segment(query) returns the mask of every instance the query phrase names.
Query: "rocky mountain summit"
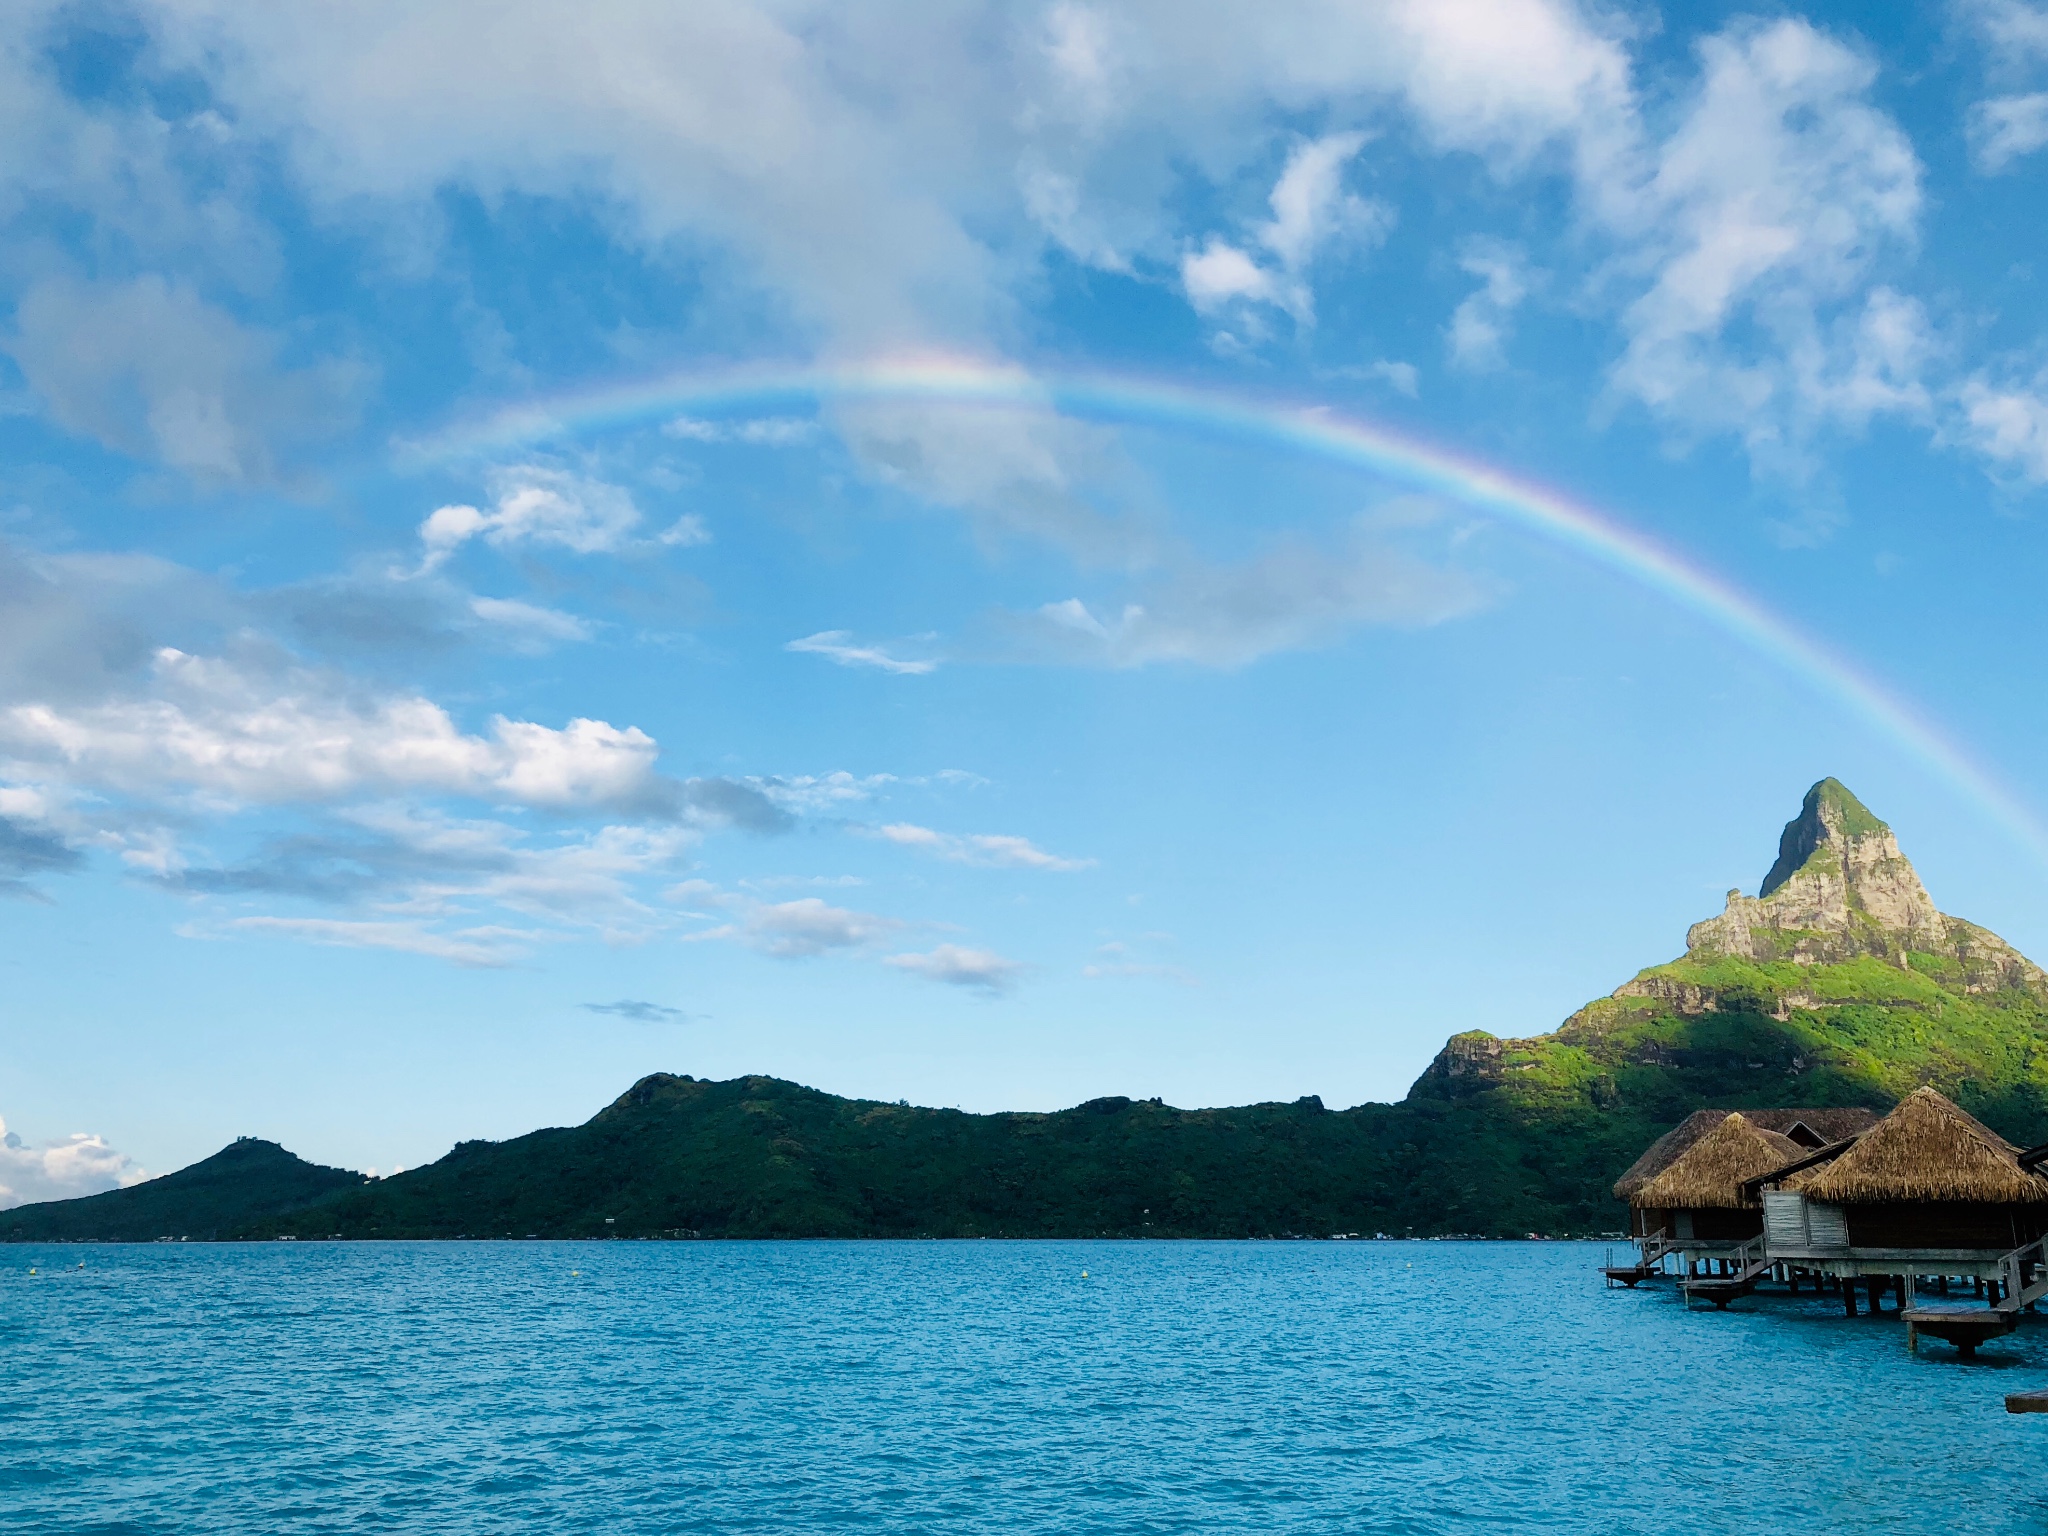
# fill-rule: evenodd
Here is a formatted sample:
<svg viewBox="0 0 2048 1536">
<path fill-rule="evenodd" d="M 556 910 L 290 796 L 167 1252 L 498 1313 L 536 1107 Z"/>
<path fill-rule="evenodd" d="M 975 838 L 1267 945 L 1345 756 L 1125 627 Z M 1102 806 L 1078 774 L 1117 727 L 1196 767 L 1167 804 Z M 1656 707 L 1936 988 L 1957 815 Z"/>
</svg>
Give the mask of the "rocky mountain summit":
<svg viewBox="0 0 2048 1536">
<path fill-rule="evenodd" d="M 1453 1037 L 1410 1092 L 1410 1098 L 1482 1099 L 1524 1120 L 1593 1111 L 1611 1120 L 1655 1124 L 1707 1105 L 1730 1108 L 1792 1102 L 1884 1108 L 1919 1086 L 1933 1085 L 2019 1141 L 2048 1132 L 2048 975 L 1996 934 L 1938 910 L 1889 827 L 1831 777 L 1813 786 L 1780 837 L 1777 857 L 1754 898 L 1731 890 L 1724 911 L 1691 926 L 1683 958 L 1650 968 L 1578 1011 L 1552 1034 L 1506 1041 L 1478 1031 Z"/>
<path fill-rule="evenodd" d="M 1724 912 L 1693 925 L 1687 935 L 1687 957 L 1729 956 L 1759 962 L 1786 960 L 1803 965 L 1839 963 L 1869 955 L 1910 970 L 1912 954 L 1938 956 L 1958 962 L 1963 989 L 1974 992 L 2048 983 L 2041 970 L 1997 936 L 1972 923 L 1940 913 L 1889 828 L 1838 781 L 1828 777 L 1809 790 L 1799 815 L 1784 827 L 1777 858 L 1754 899 L 1731 889 Z"/>
</svg>

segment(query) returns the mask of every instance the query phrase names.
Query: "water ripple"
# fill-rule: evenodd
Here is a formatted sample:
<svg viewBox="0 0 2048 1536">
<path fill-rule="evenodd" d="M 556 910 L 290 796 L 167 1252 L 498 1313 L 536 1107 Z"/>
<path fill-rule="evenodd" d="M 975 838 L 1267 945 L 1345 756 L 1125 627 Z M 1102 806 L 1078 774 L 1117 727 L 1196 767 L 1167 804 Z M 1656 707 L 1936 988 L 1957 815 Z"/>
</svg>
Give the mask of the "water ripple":
<svg viewBox="0 0 2048 1536">
<path fill-rule="evenodd" d="M 1512 1527 L 1571 1531 L 2048 1529 L 2040 1478 L 2048 1419 L 2005 1415 L 2003 1393 L 2048 1382 L 2048 1336 L 2028 1329 L 1965 1365 L 1938 1344 L 1911 1356 L 1892 1317 L 1848 1319 L 1825 1299 L 1757 1299 L 1725 1314 L 1687 1313 L 1671 1295 L 1605 1291 L 1591 1273 L 1599 1250 L 1564 1244 L 1206 1244 L 1108 1243 L 341 1244 L 14 1248 L 0 1254 L 0 1338 L 10 1390 L 0 1397 L 0 1503 L 9 1533 L 914 1531 L 1467 1533 Z"/>
</svg>

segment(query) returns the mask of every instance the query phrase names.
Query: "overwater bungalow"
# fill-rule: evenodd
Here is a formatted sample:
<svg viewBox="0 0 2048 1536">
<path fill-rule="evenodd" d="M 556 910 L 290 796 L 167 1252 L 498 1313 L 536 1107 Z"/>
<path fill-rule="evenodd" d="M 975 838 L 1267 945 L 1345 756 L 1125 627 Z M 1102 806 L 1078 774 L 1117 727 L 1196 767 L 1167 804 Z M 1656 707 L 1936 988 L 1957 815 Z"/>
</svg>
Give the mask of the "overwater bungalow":
<svg viewBox="0 0 2048 1536">
<path fill-rule="evenodd" d="M 1735 1110 L 1701 1109 L 1656 1140 L 1617 1181 L 1613 1192 L 1630 1206 L 1631 1232 L 1642 1254 L 1634 1265 L 1609 1269 L 1610 1278 L 1630 1285 L 1661 1272 L 1672 1258 L 1682 1262 L 1687 1273 L 1722 1267 L 1734 1258 L 1741 1245 L 1761 1233 L 1762 1208 L 1756 1192 L 1735 1187 L 1808 1151 L 1841 1141 L 1873 1126 L 1877 1116 L 1863 1108 L 1783 1108 Z M 1717 1143 L 1684 1174 L 1661 1183 L 1710 1136 Z M 1733 1117 L 1749 1135 L 1727 1125 Z"/>
<path fill-rule="evenodd" d="M 1976 1291 L 1989 1285 L 1993 1302 L 2033 1288 L 2041 1257 L 2035 1245 L 2048 1229 L 2048 1178 L 2021 1165 L 2019 1150 L 1931 1088 L 1921 1088 L 1866 1132 L 1799 1158 L 1756 1182 L 1764 1210 L 1767 1255 L 1776 1263 L 1845 1281 L 1878 1276 L 1895 1284 L 1903 1301 L 1919 1277 L 1968 1278 Z"/>
<path fill-rule="evenodd" d="M 1687 1271 L 1695 1270 L 1701 1259 L 1717 1256 L 1762 1234 L 1763 1209 L 1755 1187 L 1744 1189 L 1744 1184 L 1798 1159 L 1807 1150 L 1784 1134 L 1756 1125 L 1742 1113 L 1732 1111 L 1661 1171 L 1636 1187 L 1630 1201 L 1636 1224 L 1643 1232 L 1660 1232 L 1688 1258 Z"/>
</svg>

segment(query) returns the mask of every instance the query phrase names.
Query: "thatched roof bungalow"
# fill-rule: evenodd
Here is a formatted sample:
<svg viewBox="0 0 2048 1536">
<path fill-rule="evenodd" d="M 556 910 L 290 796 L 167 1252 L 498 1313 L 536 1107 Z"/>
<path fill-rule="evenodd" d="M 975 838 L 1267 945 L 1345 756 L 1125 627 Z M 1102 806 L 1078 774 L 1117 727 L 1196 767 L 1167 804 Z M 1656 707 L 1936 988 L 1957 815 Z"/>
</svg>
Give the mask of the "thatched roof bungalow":
<svg viewBox="0 0 2048 1536">
<path fill-rule="evenodd" d="M 1638 1183 L 1629 1198 L 1639 1234 L 1665 1233 L 1680 1242 L 1727 1243 L 1744 1241 L 1762 1232 L 1762 1201 L 1744 1184 L 1798 1159 L 1806 1149 L 1784 1134 L 1758 1126 L 1741 1113 L 1732 1111 L 1653 1177 Z"/>
<path fill-rule="evenodd" d="M 1782 1218 L 1788 1233 L 1795 1214 L 1804 1225 L 1809 1246 L 1899 1250 L 2010 1250 L 2048 1230 L 2048 1177 L 2020 1167 L 2019 1150 L 1930 1087 L 1910 1093 L 1895 1109 L 1838 1155 L 1765 1183 L 1775 1249 Z"/>
<path fill-rule="evenodd" d="M 1794 1144 L 1793 1158 L 1804 1150 L 1840 1141 L 1869 1128 L 1878 1118 L 1868 1108 L 1810 1108 L 1750 1109 L 1734 1112 L 1724 1109 L 1698 1110 L 1650 1145 L 1614 1185 L 1614 1195 L 1631 1206 L 1633 1233 L 1639 1237 L 1670 1230 L 1660 1218 L 1651 1222 L 1650 1211 L 1694 1207 L 1655 1207 L 1638 1199 L 1642 1188 L 1661 1176 L 1711 1133 L 1722 1127 L 1733 1113 L 1755 1130 L 1772 1133 Z M 1776 1169 L 1793 1159 L 1785 1158 L 1744 1175 L 1745 1180 Z"/>
</svg>

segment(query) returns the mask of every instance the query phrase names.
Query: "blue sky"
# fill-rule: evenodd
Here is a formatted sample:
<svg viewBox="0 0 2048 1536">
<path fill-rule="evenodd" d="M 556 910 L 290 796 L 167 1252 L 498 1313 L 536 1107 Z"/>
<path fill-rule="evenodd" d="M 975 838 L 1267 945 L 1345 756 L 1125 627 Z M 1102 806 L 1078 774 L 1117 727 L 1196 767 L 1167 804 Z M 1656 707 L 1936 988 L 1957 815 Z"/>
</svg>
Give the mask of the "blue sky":
<svg viewBox="0 0 2048 1536">
<path fill-rule="evenodd" d="M 1408 4 L 481 5 L 421 0 L 318 13 L 223 0 L 9 7 L 0 41 L 0 908 L 0 1201 L 76 1192 L 177 1167 L 245 1133 L 348 1167 L 416 1166 L 459 1140 L 582 1120 L 646 1071 L 771 1072 L 844 1093 L 996 1110 L 1156 1093 L 1177 1104 L 1397 1098 L 1452 1031 L 1534 1034 L 1682 945 L 1685 927 L 1761 877 L 1806 785 L 1834 773 L 1894 824 L 1941 905 L 2045 955 L 2042 485 L 2048 481 L 2048 320 L 2039 293 L 2048 133 L 2048 11 L 2008 0 L 1893 8 L 1580 7 L 1557 0 Z M 1919 725 L 1874 722 L 1840 684 L 1533 522 L 1399 472 L 1307 454 L 1261 425 L 1307 408 L 1542 486 L 1747 596 L 1893 698 Z M 1203 392 L 1220 418 L 1122 409 L 1162 386 Z"/>
</svg>

